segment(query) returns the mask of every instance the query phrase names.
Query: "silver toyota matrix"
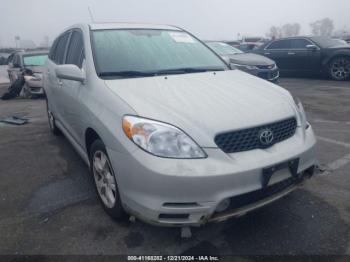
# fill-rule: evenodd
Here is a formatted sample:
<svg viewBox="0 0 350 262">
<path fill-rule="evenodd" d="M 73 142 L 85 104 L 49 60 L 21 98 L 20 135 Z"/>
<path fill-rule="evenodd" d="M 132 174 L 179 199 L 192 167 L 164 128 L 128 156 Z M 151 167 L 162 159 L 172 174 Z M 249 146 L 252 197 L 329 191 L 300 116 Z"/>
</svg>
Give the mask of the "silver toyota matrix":
<svg viewBox="0 0 350 262">
<path fill-rule="evenodd" d="M 150 223 L 168 226 L 196 226 L 213 221 L 222 221 L 231 217 L 239 216 L 270 203 L 291 192 L 313 175 L 317 163 L 314 152 L 316 141 L 312 128 L 306 119 L 302 104 L 284 89 L 274 84 L 230 67 L 214 52 L 190 33 L 176 27 L 140 24 L 106 23 L 75 25 L 65 31 L 55 40 L 46 63 L 44 75 L 44 87 L 47 97 L 47 109 L 50 127 L 54 134 L 63 133 L 90 168 L 99 198 L 106 212 L 115 219 L 120 219 L 128 214 Z"/>
</svg>

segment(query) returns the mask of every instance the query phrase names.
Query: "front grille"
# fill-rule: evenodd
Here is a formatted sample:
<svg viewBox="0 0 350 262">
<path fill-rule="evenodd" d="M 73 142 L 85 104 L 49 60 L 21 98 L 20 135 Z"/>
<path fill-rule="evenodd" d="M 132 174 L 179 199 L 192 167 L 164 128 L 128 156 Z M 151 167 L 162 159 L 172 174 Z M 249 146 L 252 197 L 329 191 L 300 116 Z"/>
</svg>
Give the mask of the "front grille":
<svg viewBox="0 0 350 262">
<path fill-rule="evenodd" d="M 294 117 L 285 120 L 273 123 L 251 128 L 236 131 L 228 132 L 220 134 L 215 137 L 215 142 L 219 148 L 223 150 L 226 153 L 231 153 L 251 150 L 261 148 L 266 148 L 285 140 L 291 137 L 295 134 L 297 123 L 296 119 Z M 262 131 L 266 130 L 272 131 L 273 135 L 272 141 L 269 143 L 263 143 L 261 136 Z"/>
<path fill-rule="evenodd" d="M 229 212 L 249 205 L 265 199 L 272 196 L 277 194 L 285 190 L 293 185 L 299 184 L 302 180 L 302 179 L 295 177 L 291 177 L 287 179 L 275 184 L 270 186 L 265 189 L 261 189 L 241 195 L 233 197 L 230 198 L 230 206 L 223 213 Z M 215 213 L 220 215 L 220 212 Z"/>
<path fill-rule="evenodd" d="M 272 69 L 276 66 L 272 65 L 259 65 L 255 66 L 258 67 L 260 69 Z"/>
<path fill-rule="evenodd" d="M 270 77 L 270 73 L 268 72 L 258 72 L 258 77 L 265 79 L 269 79 Z"/>
<path fill-rule="evenodd" d="M 270 79 L 276 78 L 278 76 L 278 72 L 276 69 L 275 71 L 263 72 L 258 72 L 258 77 L 269 80 Z"/>
</svg>

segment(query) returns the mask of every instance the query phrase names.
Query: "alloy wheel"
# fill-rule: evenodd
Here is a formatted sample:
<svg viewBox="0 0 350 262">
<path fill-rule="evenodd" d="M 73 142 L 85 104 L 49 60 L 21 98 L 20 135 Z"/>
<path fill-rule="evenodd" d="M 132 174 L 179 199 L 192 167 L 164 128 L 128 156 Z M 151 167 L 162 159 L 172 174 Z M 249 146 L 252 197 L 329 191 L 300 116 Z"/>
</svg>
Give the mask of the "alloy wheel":
<svg viewBox="0 0 350 262">
<path fill-rule="evenodd" d="M 337 58 L 331 62 L 330 72 L 333 79 L 338 80 L 345 80 L 349 78 L 350 74 L 350 59 L 344 57 L 340 58 Z"/>
<path fill-rule="evenodd" d="M 101 151 L 96 151 L 93 156 L 92 162 L 93 166 L 93 172 L 94 178 L 96 185 L 97 190 L 99 195 L 106 207 L 113 208 L 116 202 L 116 198 L 117 194 L 116 189 L 116 184 L 113 172 L 109 161 L 106 154 Z"/>
</svg>

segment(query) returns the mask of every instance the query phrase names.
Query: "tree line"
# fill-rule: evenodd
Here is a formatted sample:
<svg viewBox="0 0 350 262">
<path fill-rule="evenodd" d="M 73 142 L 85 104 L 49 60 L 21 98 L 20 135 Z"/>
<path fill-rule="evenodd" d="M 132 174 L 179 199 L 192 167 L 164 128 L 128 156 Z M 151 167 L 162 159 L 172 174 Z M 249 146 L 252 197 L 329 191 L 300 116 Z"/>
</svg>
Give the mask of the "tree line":
<svg viewBox="0 0 350 262">
<path fill-rule="evenodd" d="M 288 23 L 281 26 L 272 26 L 269 31 L 266 35 L 272 39 L 277 38 L 296 36 L 300 34 L 301 29 L 301 25 L 298 23 Z M 323 18 L 325 19 L 318 20 L 311 23 L 310 24 L 312 34 L 316 36 L 332 36 L 332 34 L 334 30 L 334 25 L 333 21 L 329 18 Z"/>
</svg>

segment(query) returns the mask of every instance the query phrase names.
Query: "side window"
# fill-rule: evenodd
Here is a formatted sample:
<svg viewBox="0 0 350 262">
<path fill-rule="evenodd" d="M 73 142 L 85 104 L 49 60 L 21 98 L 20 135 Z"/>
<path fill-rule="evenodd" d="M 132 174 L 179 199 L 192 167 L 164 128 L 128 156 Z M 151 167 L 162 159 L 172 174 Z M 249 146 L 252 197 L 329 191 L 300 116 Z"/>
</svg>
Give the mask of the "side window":
<svg viewBox="0 0 350 262">
<path fill-rule="evenodd" d="M 306 49 L 306 46 L 312 44 L 312 43 L 305 39 L 294 39 L 292 40 L 291 41 L 291 48 L 294 49 Z"/>
<path fill-rule="evenodd" d="M 84 54 L 84 47 L 83 38 L 81 33 L 77 31 L 74 31 L 71 36 L 67 54 L 66 62 L 64 63 L 68 64 L 72 64 L 77 65 L 80 69 L 82 66 L 83 59 L 82 55 Z"/>
<path fill-rule="evenodd" d="M 54 61 L 55 53 L 57 45 L 59 38 L 55 40 L 50 49 L 49 55 L 48 57 L 52 60 Z"/>
<path fill-rule="evenodd" d="M 279 40 L 277 41 L 276 41 L 270 44 L 270 45 L 266 48 L 270 50 L 275 49 L 287 49 L 291 48 L 290 44 L 290 40 Z"/>
<path fill-rule="evenodd" d="M 21 66 L 20 59 L 19 55 L 17 53 L 14 57 L 13 62 L 14 67 L 16 67 L 16 68 Z"/>
<path fill-rule="evenodd" d="M 54 60 L 56 63 L 57 64 L 63 64 L 65 56 L 65 52 L 67 44 L 69 37 L 69 33 L 66 33 L 59 38 L 55 52 Z"/>
<path fill-rule="evenodd" d="M 13 63 L 14 55 L 15 54 L 11 54 L 8 58 L 7 60 L 7 64 L 12 63 Z"/>
</svg>

